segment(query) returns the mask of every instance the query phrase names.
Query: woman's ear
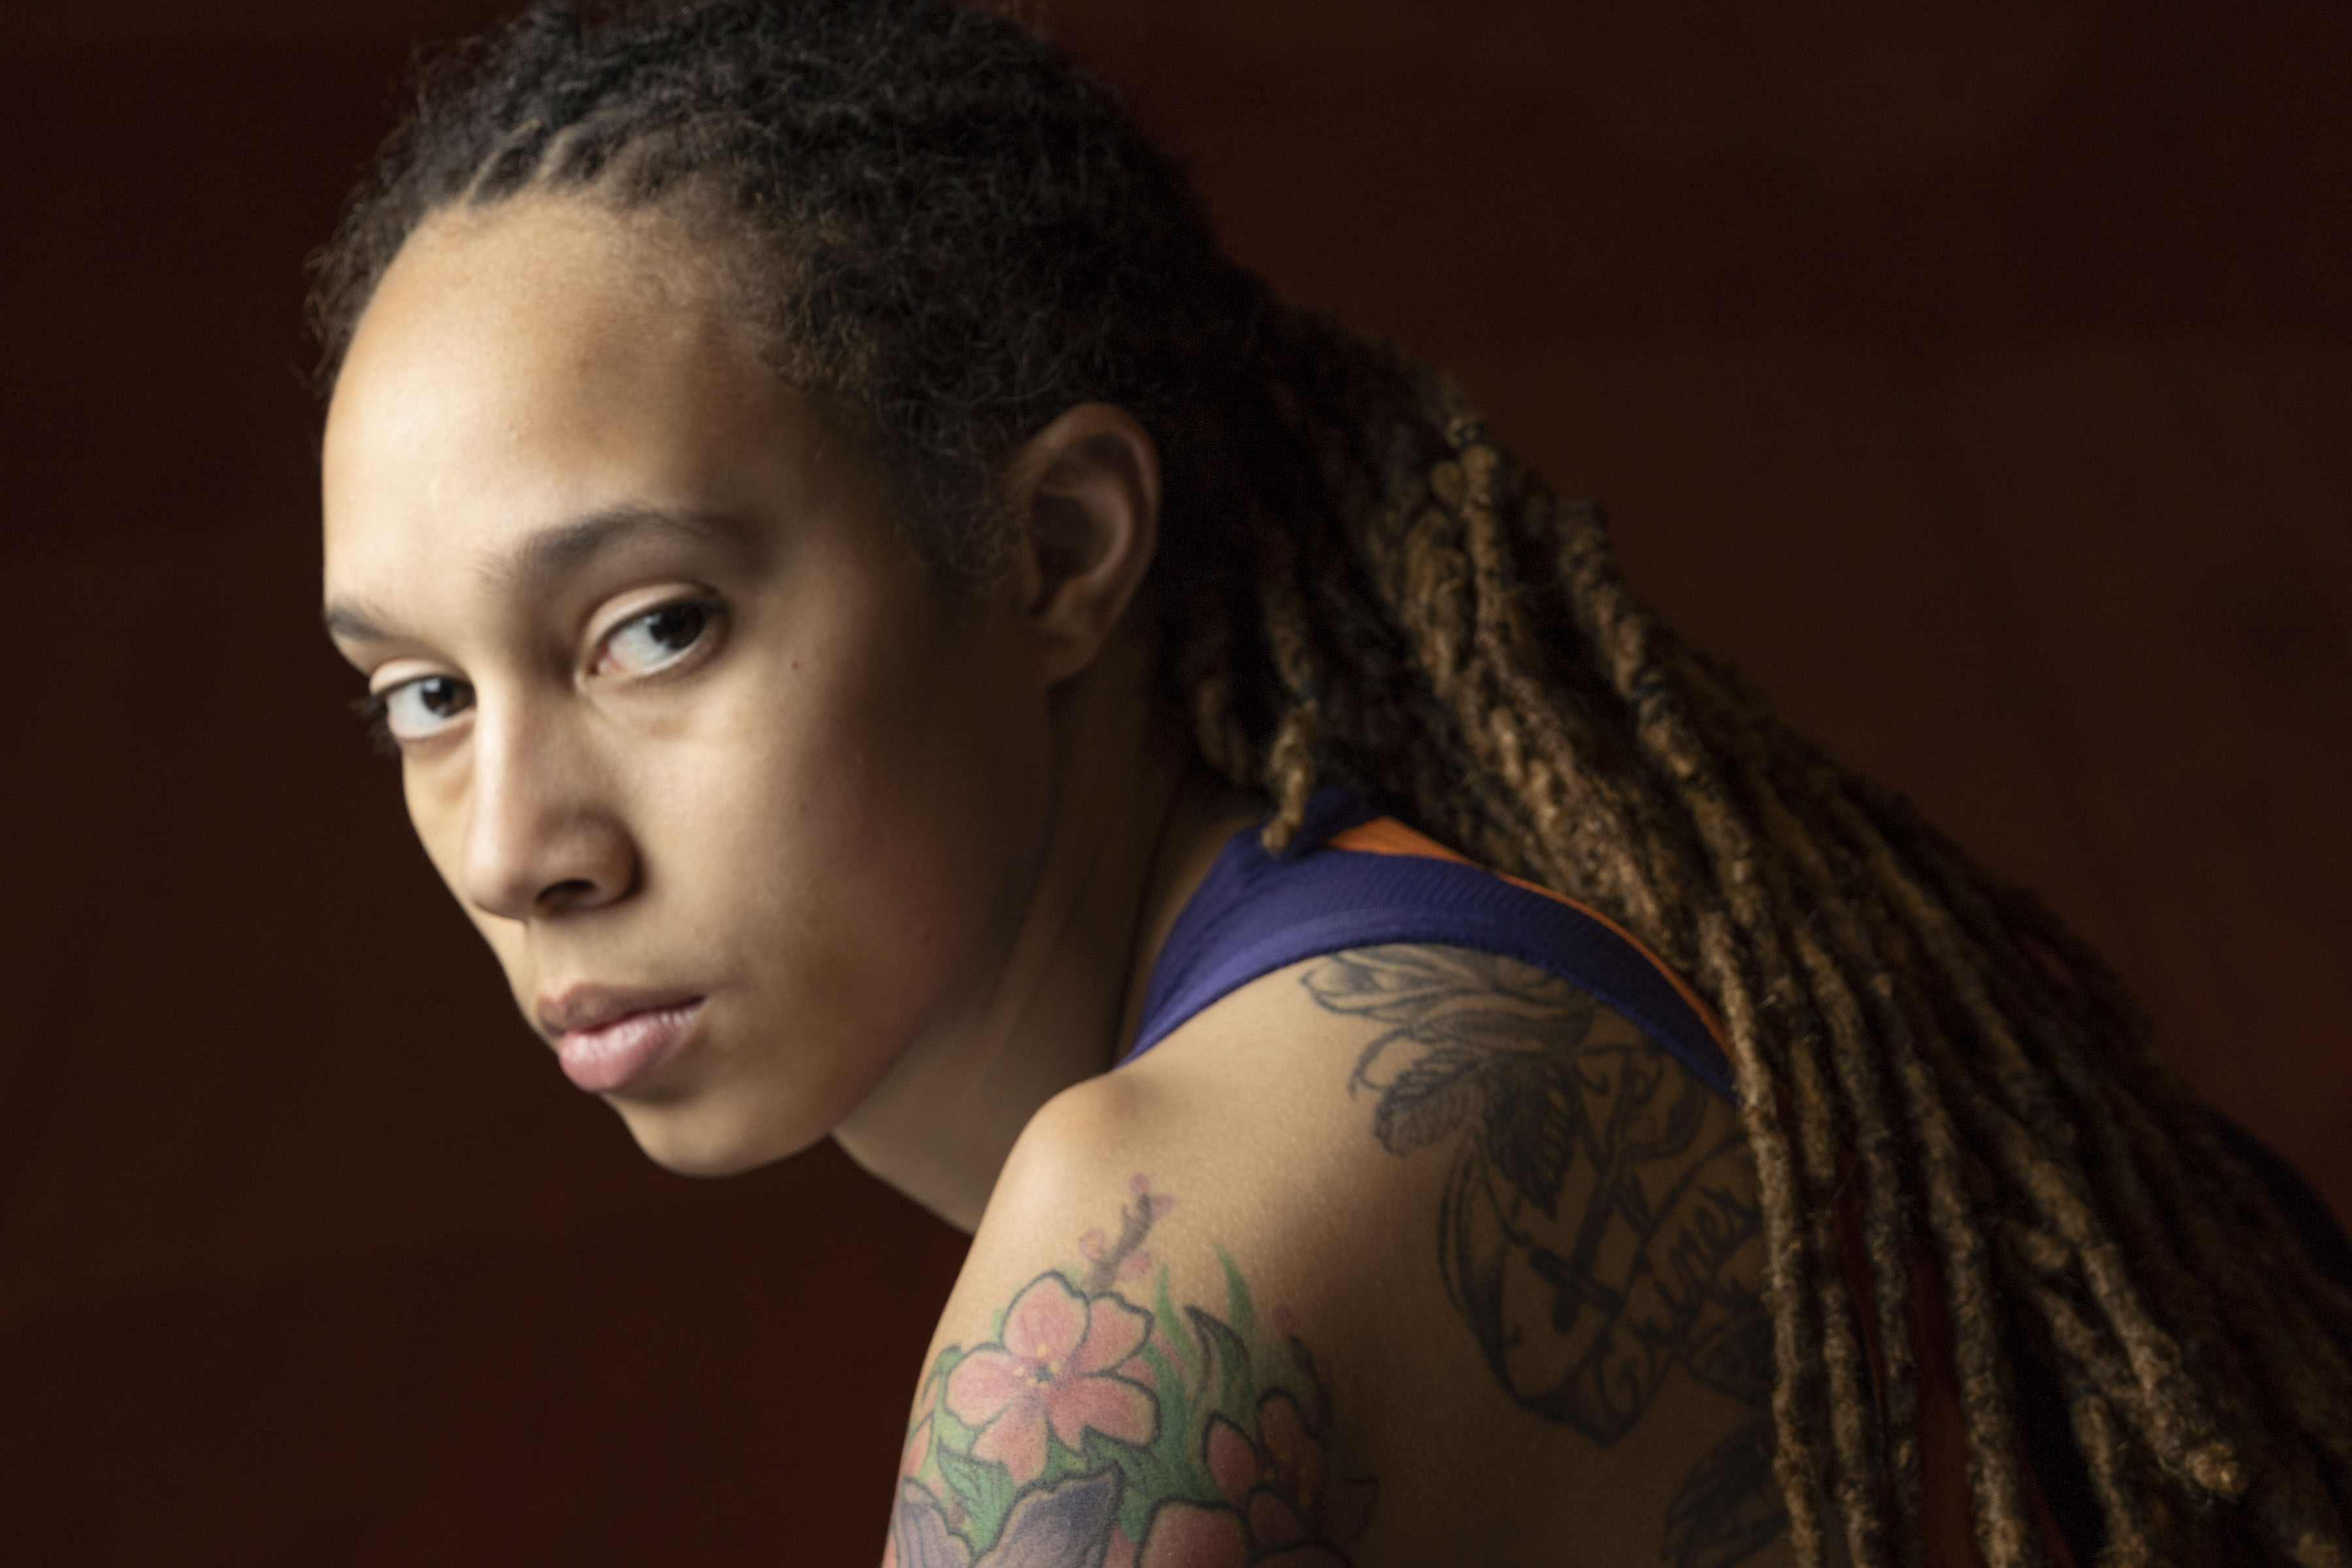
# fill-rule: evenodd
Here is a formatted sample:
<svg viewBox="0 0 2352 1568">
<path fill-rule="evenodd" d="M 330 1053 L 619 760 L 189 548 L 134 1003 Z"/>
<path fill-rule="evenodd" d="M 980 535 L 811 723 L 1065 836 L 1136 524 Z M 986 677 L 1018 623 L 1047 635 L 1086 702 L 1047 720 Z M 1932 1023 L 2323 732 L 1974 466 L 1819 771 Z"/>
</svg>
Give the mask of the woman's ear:
<svg viewBox="0 0 2352 1568">
<path fill-rule="evenodd" d="M 1160 458 L 1151 437 L 1133 416 L 1114 405 L 1089 403 L 1071 407 L 1031 438 L 1013 464 L 1007 504 L 1023 526 L 1015 575 L 1016 610 L 1041 656 L 1041 671 L 1050 682 L 1066 679 L 1092 663 L 1143 580 L 1156 547 L 1160 496 Z"/>
</svg>

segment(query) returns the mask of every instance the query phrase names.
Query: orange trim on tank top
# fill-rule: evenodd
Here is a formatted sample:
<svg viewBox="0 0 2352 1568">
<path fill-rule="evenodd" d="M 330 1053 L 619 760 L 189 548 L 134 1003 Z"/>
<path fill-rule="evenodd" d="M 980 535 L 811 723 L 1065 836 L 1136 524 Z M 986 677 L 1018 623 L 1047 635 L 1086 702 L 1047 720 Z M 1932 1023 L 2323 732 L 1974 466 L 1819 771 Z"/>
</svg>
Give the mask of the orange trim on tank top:
<svg viewBox="0 0 2352 1568">
<path fill-rule="evenodd" d="M 1338 833 L 1326 841 L 1332 847 L 1357 852 L 1431 858 L 1477 867 L 1512 885 L 1564 905 L 1599 922 L 1638 952 L 1696 1012 L 1730 1063 L 1733 1059 L 1728 1037 L 1715 1010 L 1680 974 L 1621 924 L 1596 909 L 1536 883 L 1487 868 L 1391 817 L 1380 817 Z"/>
</svg>

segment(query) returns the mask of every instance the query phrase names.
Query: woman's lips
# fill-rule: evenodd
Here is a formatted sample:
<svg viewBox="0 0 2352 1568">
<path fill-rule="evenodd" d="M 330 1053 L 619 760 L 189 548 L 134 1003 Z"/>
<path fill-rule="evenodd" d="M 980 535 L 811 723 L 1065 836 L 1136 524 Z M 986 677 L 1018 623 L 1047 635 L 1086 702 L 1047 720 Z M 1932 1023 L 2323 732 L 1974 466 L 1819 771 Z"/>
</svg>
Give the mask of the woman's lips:
<svg viewBox="0 0 2352 1568">
<path fill-rule="evenodd" d="M 629 1011 L 589 1026 L 565 1028 L 556 1044 L 559 1061 L 567 1078 L 579 1089 L 592 1093 L 609 1093 L 625 1089 L 655 1073 L 688 1044 L 702 1015 L 703 999 L 698 998 Z"/>
</svg>

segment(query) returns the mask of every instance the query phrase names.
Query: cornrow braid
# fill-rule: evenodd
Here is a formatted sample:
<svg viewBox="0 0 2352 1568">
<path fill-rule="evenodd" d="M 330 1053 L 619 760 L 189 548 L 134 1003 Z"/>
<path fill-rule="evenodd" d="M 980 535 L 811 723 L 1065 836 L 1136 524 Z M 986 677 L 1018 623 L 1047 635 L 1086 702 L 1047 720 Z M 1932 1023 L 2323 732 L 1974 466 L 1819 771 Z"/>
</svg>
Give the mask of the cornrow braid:
<svg viewBox="0 0 2352 1568">
<path fill-rule="evenodd" d="M 326 391 L 383 268 L 422 222 L 540 193 L 671 213 L 727 241 L 746 320 L 777 364 L 887 459 L 915 543 L 946 581 L 984 587 L 1009 538 L 995 484 L 1022 442 L 1074 403 L 1118 402 L 1152 432 L 1167 475 L 1162 549 L 1151 573 L 1168 695 L 1213 768 L 1274 801 L 1266 844 L 1286 844 L 1318 786 L 1339 783 L 1498 869 L 1578 897 L 1627 926 L 1701 987 L 1726 1024 L 1765 1217 L 1778 1469 L 1799 1563 L 1916 1563 L 1921 1487 L 1915 1307 L 1948 1319 L 1980 1550 L 1992 1568 L 2041 1562 L 2011 1357 L 2028 1357 L 2056 1381 L 2105 1528 L 2102 1563 L 2346 1563 L 2352 1467 L 2352 1300 L 2319 1277 L 2264 1192 L 2148 1045 L 2146 1023 L 2107 968 L 2032 898 L 1990 876 L 1898 797 L 1839 766 L 1723 666 L 1685 644 L 1628 594 L 1597 509 L 1560 499 L 1495 443 L 1459 390 L 1393 349 L 1286 306 L 1222 256 L 1180 173 L 1104 89 L 1023 26 L 947 0 L 688 0 L 593 9 L 546 4 L 434 66 L 310 276 Z"/>
</svg>

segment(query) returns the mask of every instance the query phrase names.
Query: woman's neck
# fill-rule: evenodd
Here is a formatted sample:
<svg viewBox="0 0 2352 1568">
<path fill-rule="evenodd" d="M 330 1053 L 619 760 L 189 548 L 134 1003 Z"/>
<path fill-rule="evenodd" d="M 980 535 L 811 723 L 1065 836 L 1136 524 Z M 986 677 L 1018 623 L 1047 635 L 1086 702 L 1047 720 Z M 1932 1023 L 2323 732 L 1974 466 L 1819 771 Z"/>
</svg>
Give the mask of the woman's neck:
<svg viewBox="0 0 2352 1568">
<path fill-rule="evenodd" d="M 1171 926 L 1233 832 L 1262 814 L 1262 805 L 1232 790 L 1200 762 L 1180 723 L 1126 679 L 1094 689 L 1071 691 L 1059 725 L 1070 741 L 1046 849 L 1008 956 L 974 1001 L 912 1043 L 873 1092 L 835 1129 L 835 1138 L 860 1165 L 963 1230 L 974 1230 L 1013 1144 L 1035 1111 L 1060 1091 L 1110 1068 L 1133 1037 L 1149 975 Z"/>
</svg>

